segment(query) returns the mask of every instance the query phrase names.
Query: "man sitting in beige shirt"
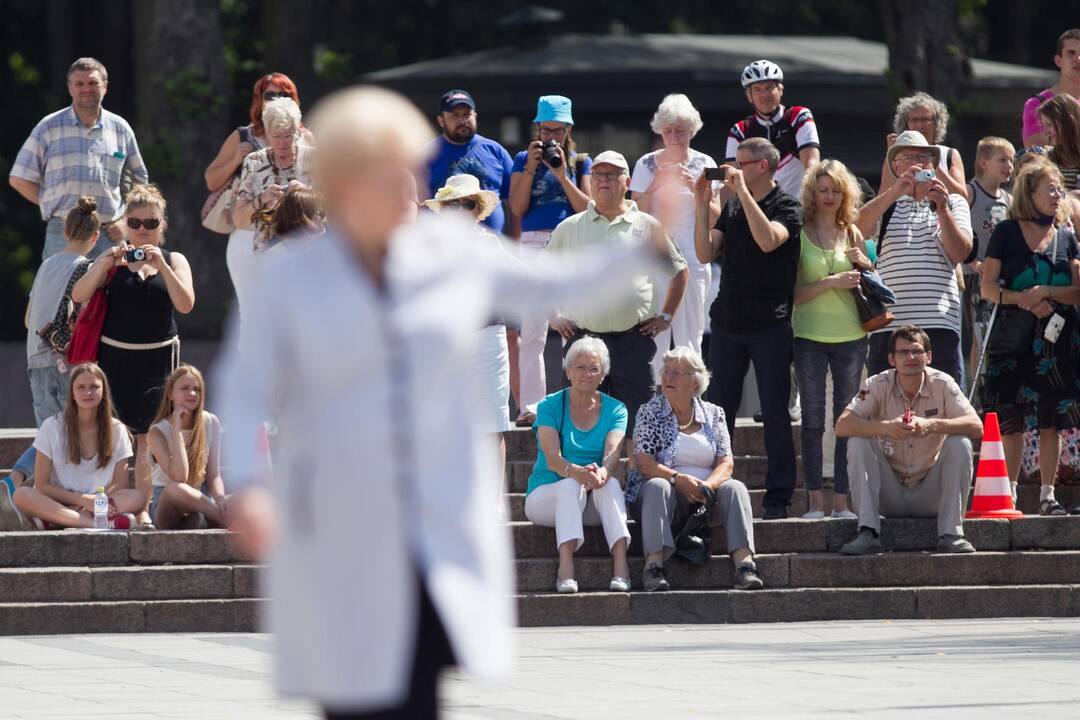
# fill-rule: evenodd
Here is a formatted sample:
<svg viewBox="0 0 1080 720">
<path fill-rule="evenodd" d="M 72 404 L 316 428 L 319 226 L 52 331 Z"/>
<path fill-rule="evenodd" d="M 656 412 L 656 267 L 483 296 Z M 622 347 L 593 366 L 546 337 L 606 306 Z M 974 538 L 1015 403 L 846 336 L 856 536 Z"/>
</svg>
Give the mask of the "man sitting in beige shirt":
<svg viewBox="0 0 1080 720">
<path fill-rule="evenodd" d="M 862 555 L 884 551 L 879 539 L 881 514 L 887 517 L 938 517 L 938 552 L 971 553 L 976 550 L 963 535 L 962 518 L 972 480 L 973 458 L 971 439 L 981 436 L 982 422 L 950 375 L 928 367 L 932 357 L 930 339 L 921 328 L 906 324 L 893 331 L 888 342 L 888 363 L 894 368 L 872 376 L 840 416 L 835 427 L 837 437 L 848 437 L 848 464 L 852 498 L 859 525 L 858 535 L 839 550 L 844 555 Z"/>
<path fill-rule="evenodd" d="M 631 438 L 638 408 L 652 396 L 656 384 L 652 375 L 651 362 L 656 351 L 655 336 L 668 328 L 683 296 L 688 276 L 687 263 L 669 235 L 669 265 L 667 269 L 671 281 L 662 302 L 648 273 L 644 271 L 635 277 L 624 293 L 605 303 L 561 308 L 561 315 L 551 321 L 551 326 L 563 336 L 567 349 L 579 338 L 587 335 L 599 338 L 608 348 L 611 360 L 611 369 L 600 390 L 625 403 L 628 411 L 627 439 Z M 591 174 L 594 199 L 585 210 L 562 221 L 553 231 L 547 252 L 560 252 L 582 248 L 647 243 L 654 233 L 666 233 L 662 224 L 654 217 L 638 210 L 635 202 L 626 199 L 629 182 L 629 167 L 624 157 L 616 151 L 605 151 L 595 157 Z"/>
</svg>

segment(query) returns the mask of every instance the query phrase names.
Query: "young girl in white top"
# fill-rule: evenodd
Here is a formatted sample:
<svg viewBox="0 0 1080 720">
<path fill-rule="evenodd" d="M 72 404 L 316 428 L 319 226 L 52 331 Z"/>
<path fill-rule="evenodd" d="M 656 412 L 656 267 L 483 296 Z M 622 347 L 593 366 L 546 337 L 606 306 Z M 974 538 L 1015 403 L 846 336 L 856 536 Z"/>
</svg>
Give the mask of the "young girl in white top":
<svg viewBox="0 0 1080 720">
<path fill-rule="evenodd" d="M 15 506 L 44 530 L 49 526 L 72 527 L 92 527 L 95 491 L 103 487 L 109 498 L 108 522 L 111 529 L 130 529 L 134 519 L 132 513 L 145 505 L 145 497 L 140 491 L 129 488 L 127 460 L 133 455 L 128 430 L 113 415 L 111 396 L 107 380 L 102 370 L 94 363 L 85 363 L 71 369 L 68 399 L 64 411 L 45 420 L 36 435 L 35 487 L 19 487 L 14 496 Z"/>
<path fill-rule="evenodd" d="M 167 379 L 162 401 L 148 434 L 152 487 L 151 515 L 158 529 L 193 528 L 200 526 L 200 514 L 212 527 L 223 527 L 226 523 L 227 497 L 220 471 L 220 452 L 221 426 L 218 417 L 204 410 L 205 397 L 203 376 L 196 367 L 181 364 Z"/>
</svg>

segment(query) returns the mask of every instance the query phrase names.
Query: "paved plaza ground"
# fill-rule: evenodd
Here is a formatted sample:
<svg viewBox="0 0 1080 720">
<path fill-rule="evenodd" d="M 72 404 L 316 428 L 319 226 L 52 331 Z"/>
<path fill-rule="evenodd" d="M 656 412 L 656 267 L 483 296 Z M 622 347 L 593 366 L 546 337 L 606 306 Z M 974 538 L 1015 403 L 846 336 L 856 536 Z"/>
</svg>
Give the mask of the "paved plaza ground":
<svg viewBox="0 0 1080 720">
<path fill-rule="evenodd" d="M 881 621 L 784 624 L 530 629 L 517 632 L 518 667 L 508 683 L 482 684 L 451 676 L 443 683 L 444 717 L 451 720 L 496 719 L 601 718 L 605 720 L 716 717 L 820 717 L 856 715 L 866 718 L 1080 717 L 1080 619 L 1024 619 L 965 621 Z M 144 635 L 0 637 L 0 717 L 45 719 L 176 718 L 269 720 L 320 717 L 311 705 L 275 698 L 270 685 L 270 644 L 267 636 L 218 634 Z"/>
</svg>

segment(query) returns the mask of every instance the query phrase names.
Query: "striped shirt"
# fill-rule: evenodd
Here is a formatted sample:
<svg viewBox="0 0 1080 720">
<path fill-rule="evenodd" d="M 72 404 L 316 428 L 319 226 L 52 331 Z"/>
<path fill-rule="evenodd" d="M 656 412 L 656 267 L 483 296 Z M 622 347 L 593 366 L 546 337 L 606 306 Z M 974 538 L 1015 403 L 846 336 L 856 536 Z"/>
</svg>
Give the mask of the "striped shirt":
<svg viewBox="0 0 1080 720">
<path fill-rule="evenodd" d="M 122 174 L 126 167 L 136 182 L 148 182 L 148 175 L 132 129 L 123 118 L 104 109 L 93 126 L 87 127 L 81 122 L 72 107 L 68 106 L 43 118 L 33 130 L 18 153 L 10 175 L 40 185 L 39 202 L 43 221 L 55 217 L 63 218 L 70 209 L 76 206 L 79 196 L 88 195 L 96 198 L 99 216 L 106 222 L 120 217 L 124 210 L 120 187 Z"/>
<path fill-rule="evenodd" d="M 896 203 L 884 235 L 879 242 L 877 269 L 881 277 L 897 296 L 897 302 L 889 308 L 896 319 L 892 325 L 877 332 L 889 332 L 899 325 L 913 324 L 925 329 L 933 328 L 954 330 L 959 335 L 961 324 L 960 294 L 955 272 L 956 264 L 947 257 L 941 241 L 937 215 L 926 201 L 916 202 L 912 197 L 904 197 Z M 970 214 L 966 198 L 958 194 L 949 194 L 949 205 L 957 226 L 970 237 L 972 232 Z"/>
</svg>

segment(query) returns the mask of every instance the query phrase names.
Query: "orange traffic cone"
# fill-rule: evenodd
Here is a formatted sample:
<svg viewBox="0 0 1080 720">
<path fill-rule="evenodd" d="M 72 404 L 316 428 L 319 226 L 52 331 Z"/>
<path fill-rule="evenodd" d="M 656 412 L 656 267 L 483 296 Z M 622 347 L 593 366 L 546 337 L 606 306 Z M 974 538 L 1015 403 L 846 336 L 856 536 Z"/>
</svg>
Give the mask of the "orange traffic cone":
<svg viewBox="0 0 1080 720">
<path fill-rule="evenodd" d="M 263 474 L 269 475 L 273 468 L 271 454 L 270 444 L 267 427 L 267 423 L 260 423 L 257 430 L 256 445 L 256 470 Z"/>
<path fill-rule="evenodd" d="M 981 447 L 974 494 L 972 498 L 971 509 L 966 513 L 965 518 L 1019 519 L 1024 514 L 1017 510 L 1014 505 L 997 416 L 993 411 L 985 415 L 984 426 L 984 435 Z"/>
</svg>

